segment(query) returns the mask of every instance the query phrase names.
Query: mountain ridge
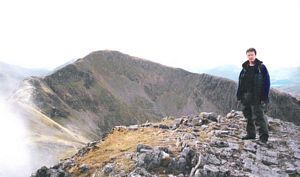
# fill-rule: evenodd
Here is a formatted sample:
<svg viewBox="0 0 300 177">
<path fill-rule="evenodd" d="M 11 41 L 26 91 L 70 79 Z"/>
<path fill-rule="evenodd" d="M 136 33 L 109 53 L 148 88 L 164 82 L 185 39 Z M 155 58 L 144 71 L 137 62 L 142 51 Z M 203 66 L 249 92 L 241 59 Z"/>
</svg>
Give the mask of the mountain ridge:
<svg viewBox="0 0 300 177">
<path fill-rule="evenodd" d="M 127 55 L 117 51 L 106 51 L 94 51 L 82 59 L 78 59 L 74 63 L 70 64 L 43 78 L 34 77 L 28 80 L 34 88 L 32 97 L 34 105 L 46 115 L 59 123 L 65 124 L 69 122 L 76 129 L 83 129 L 79 126 L 87 125 L 85 135 L 94 139 L 100 138 L 99 131 L 109 131 L 109 127 L 120 125 L 132 124 L 154 119 L 157 120 L 165 116 L 180 116 L 200 112 L 203 110 L 225 114 L 229 110 L 236 109 L 236 82 L 230 80 L 212 76 L 207 74 L 198 74 L 189 72 L 182 69 L 168 67 L 152 62 Z M 277 117 L 299 124 L 300 121 L 293 118 L 299 113 L 299 100 L 291 95 L 272 89 L 270 95 L 271 103 L 269 107 L 269 112 L 270 116 Z M 285 105 L 295 106 L 293 110 L 287 110 Z M 81 121 L 80 125 L 76 122 L 67 118 L 72 117 L 77 121 Z M 284 101 L 286 105 L 282 104 Z"/>
</svg>

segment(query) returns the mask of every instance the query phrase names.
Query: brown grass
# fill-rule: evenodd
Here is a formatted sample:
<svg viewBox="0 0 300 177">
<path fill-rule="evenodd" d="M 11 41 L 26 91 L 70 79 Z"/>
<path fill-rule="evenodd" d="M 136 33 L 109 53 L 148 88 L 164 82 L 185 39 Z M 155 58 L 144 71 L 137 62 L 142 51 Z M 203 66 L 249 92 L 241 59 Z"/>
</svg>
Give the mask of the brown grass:
<svg viewBox="0 0 300 177">
<path fill-rule="evenodd" d="M 116 130 L 111 134 L 102 142 L 97 145 L 98 148 L 90 152 L 83 157 L 81 157 L 77 160 L 78 164 L 89 164 L 91 168 L 90 172 L 94 172 L 101 169 L 103 167 L 108 163 L 113 162 L 116 164 L 116 171 L 121 171 L 130 172 L 135 166 L 134 162 L 131 158 L 131 154 L 135 152 L 138 144 L 144 144 L 153 147 L 161 146 L 162 143 L 167 147 L 174 152 L 178 151 L 175 146 L 175 136 L 170 135 L 170 131 L 166 131 L 156 128 L 140 128 L 135 131 L 126 129 Z M 92 174 L 80 174 L 79 167 L 74 167 L 68 171 L 73 172 L 74 176 L 89 176 Z"/>
</svg>

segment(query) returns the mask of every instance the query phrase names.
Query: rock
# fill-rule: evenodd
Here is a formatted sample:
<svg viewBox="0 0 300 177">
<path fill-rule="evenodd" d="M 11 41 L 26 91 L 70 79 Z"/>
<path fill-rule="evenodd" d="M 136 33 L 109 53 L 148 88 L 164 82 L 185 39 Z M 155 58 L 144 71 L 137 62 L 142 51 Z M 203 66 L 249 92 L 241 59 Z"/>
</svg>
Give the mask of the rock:
<svg viewBox="0 0 300 177">
<path fill-rule="evenodd" d="M 278 152 L 269 150 L 266 150 L 265 153 L 266 156 L 273 157 L 277 158 L 278 156 Z"/>
<path fill-rule="evenodd" d="M 64 171 L 60 169 L 48 169 L 47 167 L 43 166 L 43 167 L 38 170 L 37 170 L 36 174 L 31 175 L 31 177 L 69 177 L 70 175 L 69 173 Z"/>
<path fill-rule="evenodd" d="M 200 132 L 200 129 L 195 128 L 194 127 L 192 131 L 198 133 L 196 132 Z"/>
<path fill-rule="evenodd" d="M 128 130 L 127 129 L 127 127 L 125 126 L 115 126 L 113 130 L 120 131 Z"/>
<path fill-rule="evenodd" d="M 240 149 L 240 145 L 236 143 L 231 142 L 227 143 L 229 144 L 229 148 L 232 150 L 239 150 Z"/>
<path fill-rule="evenodd" d="M 141 152 L 143 150 L 152 150 L 152 148 L 150 146 L 141 144 L 138 144 L 136 150 L 137 152 Z"/>
<path fill-rule="evenodd" d="M 163 124 L 159 124 L 159 128 L 162 129 L 170 129 L 169 126 Z"/>
<path fill-rule="evenodd" d="M 183 125 L 188 126 L 189 120 L 188 119 L 184 119 L 182 123 Z"/>
<path fill-rule="evenodd" d="M 216 129 L 215 134 L 217 137 L 222 137 L 220 138 L 226 137 L 230 135 L 230 131 L 221 130 L 217 130 Z"/>
<path fill-rule="evenodd" d="M 221 150 L 223 151 L 218 152 L 220 158 L 224 159 L 228 159 L 227 160 L 231 158 L 232 156 L 233 158 L 233 151 L 232 150 L 228 148 L 229 149 L 226 148 L 224 149 Z"/>
<path fill-rule="evenodd" d="M 174 121 L 175 124 L 174 125 L 175 127 L 179 127 L 180 124 L 182 124 L 184 119 L 182 118 L 176 118 Z"/>
<path fill-rule="evenodd" d="M 186 169 L 187 163 L 185 158 L 184 157 L 180 157 L 177 162 L 177 166 L 176 164 L 178 171 L 185 171 Z"/>
<path fill-rule="evenodd" d="M 99 142 L 97 141 L 93 141 L 95 142 L 91 142 L 87 144 L 87 147 L 92 147 L 97 146 L 95 145 Z"/>
<path fill-rule="evenodd" d="M 139 129 L 139 125 L 131 125 L 127 128 L 130 130 L 135 131 Z"/>
<path fill-rule="evenodd" d="M 112 163 L 108 163 L 110 164 L 106 164 L 103 169 L 103 171 L 106 175 L 110 173 L 114 170 L 114 166 L 116 166 Z"/>
<path fill-rule="evenodd" d="M 88 144 L 82 148 L 78 151 L 76 155 L 81 156 L 83 156 L 91 150 L 95 148 L 96 146 L 97 145 L 92 146 Z"/>
<path fill-rule="evenodd" d="M 182 138 L 183 141 L 186 140 L 196 139 L 196 136 L 194 134 L 190 133 L 185 133 Z"/>
<path fill-rule="evenodd" d="M 260 149 L 257 152 L 257 160 L 261 160 L 262 163 L 268 166 L 273 165 L 278 165 L 279 163 L 277 157 L 278 157 L 278 153 L 277 152 L 268 150 L 264 151 Z"/>
<path fill-rule="evenodd" d="M 204 130 L 208 128 L 208 126 L 206 125 L 201 125 L 201 129 Z"/>
<path fill-rule="evenodd" d="M 162 155 L 161 160 L 161 165 L 162 167 L 166 167 L 171 163 L 171 159 L 169 154 L 168 154 L 163 151 L 161 151 Z"/>
<path fill-rule="evenodd" d="M 200 117 L 196 117 L 192 119 L 191 124 L 193 126 L 201 126 L 202 124 L 202 119 Z"/>
<path fill-rule="evenodd" d="M 257 149 L 257 145 L 254 143 L 250 141 L 246 141 L 244 146 L 244 150 L 254 153 L 256 153 Z"/>
<path fill-rule="evenodd" d="M 278 159 L 272 157 L 266 156 L 262 156 L 261 159 L 262 163 L 269 166 L 272 165 L 278 165 L 279 164 Z"/>
<path fill-rule="evenodd" d="M 123 171 L 120 172 L 120 173 L 115 176 L 117 177 L 127 177 L 128 175 Z"/>
<path fill-rule="evenodd" d="M 286 173 L 291 174 L 296 174 L 297 172 L 296 168 L 294 167 L 289 167 L 286 169 Z"/>
<path fill-rule="evenodd" d="M 132 173 L 131 172 L 129 176 L 136 177 L 140 176 L 151 177 L 155 177 L 157 176 L 153 175 L 146 170 L 145 168 L 137 167 Z"/>
<path fill-rule="evenodd" d="M 219 148 L 229 147 L 229 143 L 224 141 L 215 141 L 211 143 L 211 145 Z"/>
<path fill-rule="evenodd" d="M 81 173 L 85 173 L 89 171 L 90 167 L 90 166 L 86 164 L 82 164 L 79 168 L 80 168 Z"/>
<path fill-rule="evenodd" d="M 212 154 L 208 154 L 207 157 L 207 162 L 214 165 L 221 165 L 221 160 L 219 160 L 216 156 Z"/>
<path fill-rule="evenodd" d="M 243 166 L 245 170 L 251 172 L 252 167 L 254 163 L 254 160 L 250 158 L 245 158 L 244 160 L 243 158 L 243 163 L 244 165 Z"/>
<path fill-rule="evenodd" d="M 182 146 L 182 141 L 180 137 L 179 137 L 177 138 L 176 139 L 176 146 L 177 148 Z"/>
<path fill-rule="evenodd" d="M 185 147 L 181 153 L 180 154 L 180 155 L 190 161 L 193 157 L 195 154 L 195 152 L 189 147 Z"/>
<path fill-rule="evenodd" d="M 61 168 L 62 169 L 71 168 L 69 167 L 75 166 L 75 162 L 74 159 L 68 159 L 66 160 L 62 163 Z"/>
<path fill-rule="evenodd" d="M 233 118 L 238 114 L 234 111 L 236 110 L 233 110 L 227 114 L 226 117 L 226 118 L 231 119 L 229 118 Z"/>
<path fill-rule="evenodd" d="M 218 124 L 219 123 L 223 122 L 223 117 L 220 115 L 218 115 L 217 120 Z"/>
<path fill-rule="evenodd" d="M 32 177 L 49 177 L 47 176 L 51 177 L 50 176 L 48 173 L 49 169 L 45 166 L 44 166 L 39 169 L 37 171 L 35 175 L 32 175 Z"/>
<path fill-rule="evenodd" d="M 129 177 L 142 177 L 142 176 L 134 172 L 131 172 L 129 175 Z"/>
<path fill-rule="evenodd" d="M 294 154 L 294 158 L 299 159 L 300 159 L 300 152 L 295 152 Z"/>
<path fill-rule="evenodd" d="M 142 167 L 148 170 L 152 170 L 158 167 L 168 167 L 171 162 L 171 160 L 170 155 L 166 152 L 171 152 L 166 148 L 157 148 L 155 149 L 149 150 L 145 152 L 141 151 L 141 152 L 137 154 L 137 165 L 138 167 Z M 161 150 L 162 149 L 164 150 Z"/>
<path fill-rule="evenodd" d="M 219 170 L 216 166 L 210 165 L 205 165 L 203 168 L 203 175 L 207 177 L 219 177 L 220 175 L 219 176 L 220 171 Z"/>
<path fill-rule="evenodd" d="M 218 119 L 218 114 L 211 112 L 212 113 L 201 112 L 203 113 L 199 114 L 203 116 L 203 118 L 207 118 L 207 119 L 215 122 L 219 122 L 218 121 L 217 117 Z"/>
<path fill-rule="evenodd" d="M 149 127 L 153 125 L 151 122 L 150 124 L 147 120 L 147 122 L 141 125 L 141 127 Z"/>
</svg>

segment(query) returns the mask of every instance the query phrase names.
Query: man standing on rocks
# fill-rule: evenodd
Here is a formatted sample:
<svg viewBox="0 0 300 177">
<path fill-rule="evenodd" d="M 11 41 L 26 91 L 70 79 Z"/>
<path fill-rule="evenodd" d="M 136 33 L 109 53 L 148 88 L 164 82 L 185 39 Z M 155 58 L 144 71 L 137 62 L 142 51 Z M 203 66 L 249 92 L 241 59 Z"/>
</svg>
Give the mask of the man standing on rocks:
<svg viewBox="0 0 300 177">
<path fill-rule="evenodd" d="M 270 84 L 270 80 L 267 68 L 261 61 L 256 58 L 256 50 L 253 48 L 249 48 L 246 53 L 248 60 L 244 62 L 242 66 L 243 68 L 239 76 L 239 81 L 237 95 L 237 100 L 242 103 L 242 109 L 243 113 L 247 120 L 247 135 L 241 139 L 243 140 L 252 139 L 256 139 L 256 127 L 258 128 L 259 134 L 259 138 L 260 142 L 265 143 L 267 142 L 269 137 L 268 128 L 268 124 L 263 112 L 263 106 L 267 105 L 269 101 L 268 95 L 269 95 Z"/>
</svg>

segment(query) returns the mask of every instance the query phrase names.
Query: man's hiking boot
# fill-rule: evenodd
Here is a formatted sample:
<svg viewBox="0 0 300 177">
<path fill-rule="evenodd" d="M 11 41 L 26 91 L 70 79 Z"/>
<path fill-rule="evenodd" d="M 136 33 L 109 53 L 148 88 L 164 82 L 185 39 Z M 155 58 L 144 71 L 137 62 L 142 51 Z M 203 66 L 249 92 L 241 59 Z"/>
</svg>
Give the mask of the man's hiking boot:
<svg viewBox="0 0 300 177">
<path fill-rule="evenodd" d="M 268 139 L 268 135 L 263 135 L 258 139 L 263 143 L 267 143 Z"/>
<path fill-rule="evenodd" d="M 268 145 L 267 141 L 258 140 L 256 143 L 262 146 L 267 147 Z"/>
<path fill-rule="evenodd" d="M 242 140 L 254 140 L 255 138 L 255 136 L 251 136 L 247 135 L 243 137 L 242 136 Z"/>
</svg>

